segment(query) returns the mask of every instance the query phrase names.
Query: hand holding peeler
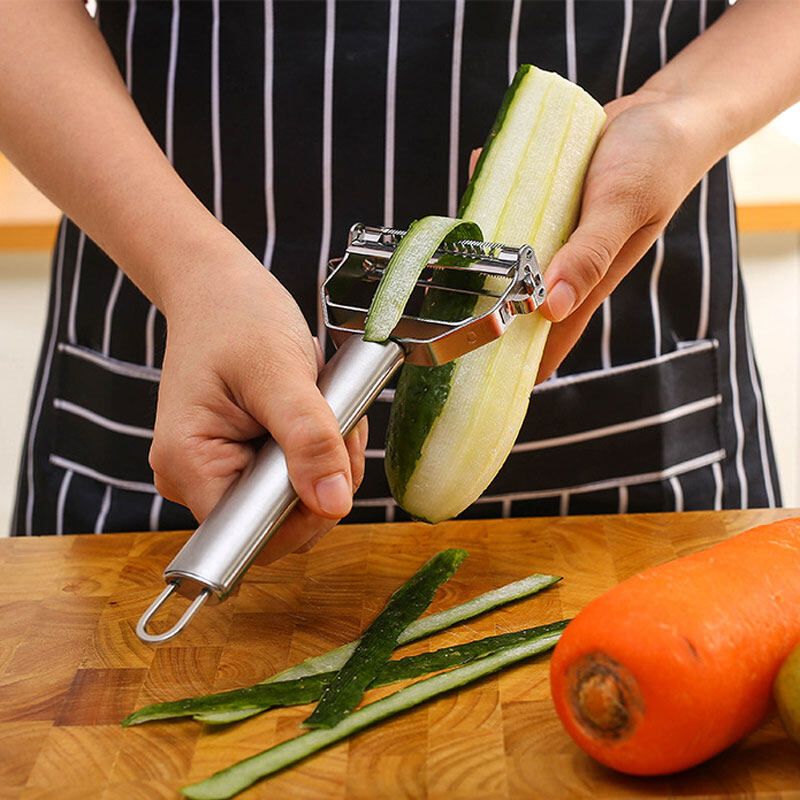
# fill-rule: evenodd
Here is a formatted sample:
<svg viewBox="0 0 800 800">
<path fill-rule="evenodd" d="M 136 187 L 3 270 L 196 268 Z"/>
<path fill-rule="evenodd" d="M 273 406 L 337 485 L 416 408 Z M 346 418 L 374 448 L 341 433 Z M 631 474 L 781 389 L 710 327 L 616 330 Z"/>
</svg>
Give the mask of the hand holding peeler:
<svg viewBox="0 0 800 800">
<path fill-rule="evenodd" d="M 320 289 L 324 321 L 338 350 L 318 375 L 318 387 L 333 410 L 343 436 L 349 433 L 404 362 L 422 366 L 442 365 L 500 337 L 516 315 L 533 312 L 545 300 L 545 286 L 531 245 L 515 247 L 493 242 L 465 240 L 441 245 L 417 282 L 419 300 L 430 290 L 456 292 L 475 296 L 475 311 L 464 319 L 453 321 L 430 320 L 421 314 L 404 314 L 388 341 L 381 343 L 364 341 L 363 334 L 371 296 L 389 260 L 406 231 L 392 228 L 367 226 L 359 223 L 350 228 L 345 256 L 330 263 L 330 273 Z M 180 633 L 204 603 L 224 601 L 299 500 L 290 481 L 284 455 L 276 443 L 269 439 L 164 571 L 165 588 L 143 614 L 135 628 L 139 638 L 148 643 L 163 643 Z M 175 592 L 190 598 L 191 603 L 173 626 L 162 633 L 151 633 L 147 626 L 166 601 Z M 481 289 L 458 287 L 459 273 L 464 276 L 479 274 L 486 278 Z M 451 280 L 441 280 L 446 269 Z"/>
</svg>

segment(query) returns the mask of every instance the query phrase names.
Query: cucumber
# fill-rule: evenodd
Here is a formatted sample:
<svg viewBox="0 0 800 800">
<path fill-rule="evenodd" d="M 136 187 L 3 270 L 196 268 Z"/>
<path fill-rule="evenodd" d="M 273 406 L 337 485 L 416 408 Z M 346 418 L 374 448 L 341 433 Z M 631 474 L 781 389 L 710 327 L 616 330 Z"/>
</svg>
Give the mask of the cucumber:
<svg viewBox="0 0 800 800">
<path fill-rule="evenodd" d="M 384 608 L 367 629 L 352 654 L 332 680 L 324 689 L 318 705 L 303 724 L 310 728 L 333 728 L 360 702 L 364 692 L 387 661 L 396 647 L 400 634 L 427 608 L 439 586 L 450 578 L 468 555 L 465 550 L 449 549 L 439 553 L 422 566 L 415 575 L 393 593 Z"/>
<path fill-rule="evenodd" d="M 533 633 L 521 643 L 509 646 L 464 666 L 430 677 L 356 710 L 332 728 L 314 730 L 279 744 L 218 772 L 204 780 L 181 789 L 183 795 L 194 800 L 224 800 L 237 794 L 262 778 L 279 771 L 386 718 L 416 706 L 428 700 L 481 679 L 495 672 L 551 649 L 561 635 L 560 629 L 549 633 Z"/>
<path fill-rule="evenodd" d="M 154 721 L 187 717 L 194 717 L 201 714 L 236 712 L 240 711 L 259 712 L 278 706 L 292 706 L 317 701 L 336 672 L 327 672 L 292 680 L 269 683 L 259 683 L 245 688 L 148 705 L 137 710 L 121 721 L 123 728 Z"/>
<path fill-rule="evenodd" d="M 526 598 L 559 582 L 562 577 L 544 574 L 534 574 L 476 596 L 465 602 L 418 619 L 411 623 L 398 638 L 398 646 L 416 641 L 510 603 Z M 352 654 L 361 640 L 355 640 L 316 656 L 311 657 L 276 674 L 265 680 L 264 684 L 295 680 L 331 671 L 338 671 Z M 244 709 L 244 710 L 204 712 L 193 715 L 196 720 L 213 725 L 231 724 L 259 713 L 261 709 Z"/>
<path fill-rule="evenodd" d="M 442 243 L 457 241 L 461 239 L 478 240 L 482 238 L 481 230 L 476 224 L 446 217 L 428 216 L 411 224 L 391 257 L 370 305 L 365 327 L 364 340 L 382 343 L 387 340 L 397 325 L 422 271 Z M 452 260 L 457 266 L 457 259 Z"/>
<path fill-rule="evenodd" d="M 457 515 L 478 498 L 497 474 L 513 445 L 524 418 L 549 329 L 549 322 L 537 313 L 517 318 L 498 340 L 439 368 L 404 366 L 398 382 L 387 434 L 385 469 L 391 490 L 398 503 L 416 518 L 434 523 Z M 543 270 L 576 226 L 584 176 L 606 118 L 602 108 L 583 90 L 557 75 L 523 64 L 509 88 L 458 211 L 458 217 L 479 224 L 485 239 L 514 245 L 531 244 Z M 461 319 L 476 310 L 473 297 L 432 292 L 425 314 L 446 319 Z"/>
<path fill-rule="evenodd" d="M 133 713 L 121 723 L 125 727 L 153 721 L 199 715 L 200 713 L 243 711 L 261 712 L 277 706 L 285 707 L 313 702 L 319 699 L 323 690 L 336 676 L 337 672 L 325 672 L 292 680 L 255 684 L 249 687 L 147 706 Z M 546 636 L 563 631 L 570 620 L 562 620 L 557 622 L 513 632 L 491 636 L 457 645 L 441 648 L 435 651 L 386 662 L 368 687 L 373 688 L 463 665 L 507 647 L 525 642 L 533 636 Z"/>
</svg>

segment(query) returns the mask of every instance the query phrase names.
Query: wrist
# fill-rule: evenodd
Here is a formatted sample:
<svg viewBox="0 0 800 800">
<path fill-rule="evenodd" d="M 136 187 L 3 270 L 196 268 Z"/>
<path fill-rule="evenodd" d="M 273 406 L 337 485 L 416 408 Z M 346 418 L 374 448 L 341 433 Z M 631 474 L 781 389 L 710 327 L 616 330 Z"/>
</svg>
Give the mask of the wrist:
<svg viewBox="0 0 800 800">
<path fill-rule="evenodd" d="M 610 121 L 621 112 L 636 107 L 648 113 L 649 125 L 659 133 L 664 144 L 675 156 L 675 167 L 686 171 L 689 181 L 696 182 L 738 142 L 731 140 L 731 126 L 723 112 L 715 113 L 700 95 L 671 91 L 660 85 L 649 81 L 637 91 L 612 102 L 606 106 Z"/>
<path fill-rule="evenodd" d="M 226 297 L 236 294 L 240 287 L 250 287 L 249 292 L 267 277 L 272 277 L 254 256 L 231 232 L 219 224 L 218 229 L 205 232 L 202 236 L 194 237 L 176 252 L 160 255 L 157 270 L 159 274 L 159 292 L 162 304 L 161 309 L 169 321 L 185 314 L 207 313 L 203 309 L 220 305 Z"/>
<path fill-rule="evenodd" d="M 168 224 L 161 229 L 148 231 L 134 241 L 129 240 L 115 259 L 119 265 L 168 319 L 176 318 L 183 312 L 211 302 L 223 292 L 250 276 L 264 270 L 261 264 L 241 242 L 198 203 L 198 213 L 182 214 L 178 224 Z"/>
<path fill-rule="evenodd" d="M 734 93 L 708 90 L 699 80 L 686 80 L 679 76 L 671 75 L 668 70 L 662 70 L 651 77 L 638 92 L 645 96 L 658 97 L 663 106 L 687 137 L 687 143 L 705 162 L 707 170 L 747 136 L 745 120 Z"/>
</svg>

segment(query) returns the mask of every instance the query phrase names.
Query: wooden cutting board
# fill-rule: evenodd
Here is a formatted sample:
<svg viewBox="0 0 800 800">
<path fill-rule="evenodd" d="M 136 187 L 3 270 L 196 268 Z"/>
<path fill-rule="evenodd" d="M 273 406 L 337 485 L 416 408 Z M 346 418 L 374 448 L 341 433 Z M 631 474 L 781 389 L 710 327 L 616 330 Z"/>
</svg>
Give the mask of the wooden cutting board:
<svg viewBox="0 0 800 800">
<path fill-rule="evenodd" d="M 205 608 L 183 636 L 157 649 L 140 643 L 133 632 L 136 619 L 162 586 L 161 572 L 187 534 L 143 534 L 0 540 L 0 798 L 123 799 L 176 798 L 178 788 L 293 735 L 309 708 L 277 710 L 224 730 L 206 731 L 192 720 L 121 729 L 119 720 L 141 704 L 247 685 L 304 658 L 353 639 L 378 612 L 388 595 L 434 552 L 449 546 L 465 547 L 472 555 L 434 600 L 436 610 L 535 571 L 564 575 L 559 587 L 405 649 L 409 653 L 572 616 L 596 595 L 641 569 L 706 546 L 754 525 L 798 513 L 779 510 L 459 522 L 434 526 L 404 524 L 340 527 L 308 555 L 293 555 L 272 566 L 253 566 L 238 594 L 220 606 Z M 249 790 L 244 798 L 420 798 L 454 800 L 461 798 L 715 797 L 800 798 L 800 749 L 787 739 L 774 716 L 742 744 L 697 769 L 670 778 L 636 779 L 615 774 L 590 761 L 563 732 L 550 704 L 546 657 L 515 668 L 373 728 Z"/>
</svg>

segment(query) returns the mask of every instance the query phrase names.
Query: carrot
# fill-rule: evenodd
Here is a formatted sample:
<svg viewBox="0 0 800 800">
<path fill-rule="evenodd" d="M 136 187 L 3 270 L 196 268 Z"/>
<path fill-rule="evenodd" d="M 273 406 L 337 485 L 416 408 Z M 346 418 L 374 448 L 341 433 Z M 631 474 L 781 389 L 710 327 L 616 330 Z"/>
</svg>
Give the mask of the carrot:
<svg viewBox="0 0 800 800">
<path fill-rule="evenodd" d="M 691 767 L 716 754 L 756 728 L 770 708 L 772 684 L 783 660 L 800 640 L 800 517 L 754 528 L 706 550 L 645 571 L 625 581 L 590 603 L 567 627 L 551 659 L 551 692 L 559 718 L 576 743 L 599 762 L 623 772 L 640 775 L 666 774 Z"/>
</svg>

